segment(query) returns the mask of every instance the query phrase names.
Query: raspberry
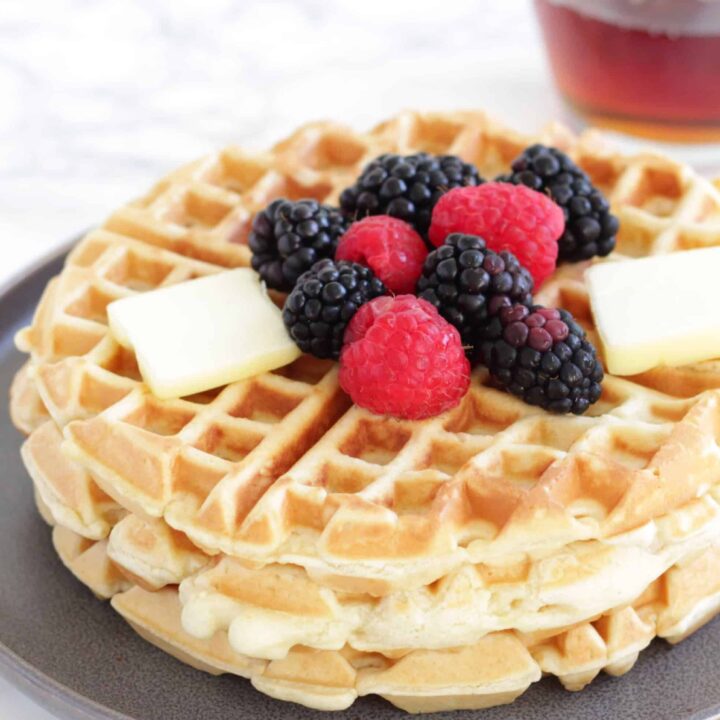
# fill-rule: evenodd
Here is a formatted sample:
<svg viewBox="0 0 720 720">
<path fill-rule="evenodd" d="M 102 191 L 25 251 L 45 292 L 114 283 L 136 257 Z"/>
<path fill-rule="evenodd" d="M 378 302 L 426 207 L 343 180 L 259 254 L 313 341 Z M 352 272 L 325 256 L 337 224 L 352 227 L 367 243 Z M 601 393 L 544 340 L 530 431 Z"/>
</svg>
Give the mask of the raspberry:
<svg viewBox="0 0 720 720">
<path fill-rule="evenodd" d="M 367 217 L 352 224 L 340 240 L 335 256 L 337 260 L 348 260 L 368 266 L 383 283 L 390 292 L 398 294 L 413 293 L 417 281 L 428 253 L 425 243 L 411 225 L 398 219 L 385 215 Z"/>
<path fill-rule="evenodd" d="M 537 289 L 555 269 L 558 255 L 558 239 L 564 231 L 564 218 L 562 210 L 548 197 L 521 185 L 514 186 L 506 183 L 492 182 L 480 186 L 452 189 L 440 198 L 433 212 L 429 235 L 431 242 L 437 246 L 441 246 L 450 233 L 458 232 L 479 235 L 485 239 L 489 248 L 496 251 L 508 250 L 531 272 Z"/>
<path fill-rule="evenodd" d="M 457 405 L 468 390 L 470 379 L 470 366 L 464 352 L 458 331 L 440 316 L 430 303 L 409 294 L 393 297 L 378 297 L 361 307 L 350 322 L 345 334 L 345 343 L 340 360 L 340 384 L 355 403 L 376 413 L 414 420 L 435 416 Z"/>
</svg>

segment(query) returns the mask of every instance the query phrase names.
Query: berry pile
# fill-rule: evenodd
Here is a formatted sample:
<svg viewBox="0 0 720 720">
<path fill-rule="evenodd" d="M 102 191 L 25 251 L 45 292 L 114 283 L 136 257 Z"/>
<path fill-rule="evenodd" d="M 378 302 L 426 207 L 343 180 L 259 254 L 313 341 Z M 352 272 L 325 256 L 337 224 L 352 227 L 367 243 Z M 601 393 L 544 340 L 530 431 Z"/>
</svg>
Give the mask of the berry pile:
<svg viewBox="0 0 720 720">
<path fill-rule="evenodd" d="M 302 350 L 321 358 L 340 359 L 340 384 L 356 404 L 377 413 L 416 420 L 435 416 L 457 405 L 469 389 L 471 363 L 487 367 L 491 384 L 550 412 L 582 414 L 600 398 L 603 369 L 594 347 L 568 311 L 536 306 L 532 292 L 552 274 L 559 260 L 578 260 L 611 252 L 619 226 L 604 197 L 577 166 L 557 149 L 532 145 L 513 164 L 511 173 L 486 184 L 475 167 L 454 156 L 382 155 L 367 165 L 355 183 L 340 195 L 340 210 L 309 200 L 276 200 L 256 216 L 249 241 L 253 266 L 270 288 L 288 291 L 282 317 L 290 335 Z"/>
</svg>

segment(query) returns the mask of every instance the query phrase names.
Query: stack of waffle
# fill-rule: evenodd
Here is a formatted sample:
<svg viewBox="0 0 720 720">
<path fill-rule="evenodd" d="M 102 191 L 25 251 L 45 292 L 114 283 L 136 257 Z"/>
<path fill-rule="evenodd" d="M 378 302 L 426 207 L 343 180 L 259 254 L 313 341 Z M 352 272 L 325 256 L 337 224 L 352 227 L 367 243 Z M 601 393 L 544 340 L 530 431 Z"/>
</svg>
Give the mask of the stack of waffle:
<svg viewBox="0 0 720 720">
<path fill-rule="evenodd" d="M 633 378 L 606 377 L 602 399 L 583 417 L 555 417 L 489 387 L 480 369 L 461 405 L 423 423 L 387 419 L 353 406 L 339 388 L 335 364 L 304 356 L 288 367 L 213 391 L 175 400 L 158 400 L 141 381 L 134 356 L 108 334 L 106 306 L 115 299 L 250 263 L 246 240 L 253 214 L 275 197 L 312 197 L 333 203 L 367 161 L 383 152 L 457 153 L 492 178 L 530 143 L 539 139 L 567 150 L 607 195 L 621 221 L 618 252 L 633 257 L 720 244 L 720 191 L 684 167 L 655 155 L 625 157 L 607 151 L 592 133 L 578 140 L 555 126 L 538 138 L 523 137 L 475 113 L 432 115 L 405 113 L 362 135 L 325 122 L 305 127 L 264 155 L 249 155 L 234 147 L 177 171 L 87 235 L 71 253 L 62 274 L 49 283 L 31 326 L 18 335 L 18 345 L 31 355 L 11 390 L 13 421 L 29 436 L 21 451 L 43 516 L 53 527 L 53 541 L 62 560 L 77 577 L 121 613 L 143 637 L 202 670 L 246 676 L 262 693 L 321 709 L 345 709 L 360 695 L 378 694 L 410 712 L 483 707 L 511 701 L 545 673 L 557 676 L 567 689 L 580 690 L 600 672 L 626 673 L 655 635 L 676 643 L 720 610 L 720 361 L 652 371 Z M 546 283 L 538 301 L 568 308 L 594 334 L 581 266 L 567 266 Z"/>
</svg>

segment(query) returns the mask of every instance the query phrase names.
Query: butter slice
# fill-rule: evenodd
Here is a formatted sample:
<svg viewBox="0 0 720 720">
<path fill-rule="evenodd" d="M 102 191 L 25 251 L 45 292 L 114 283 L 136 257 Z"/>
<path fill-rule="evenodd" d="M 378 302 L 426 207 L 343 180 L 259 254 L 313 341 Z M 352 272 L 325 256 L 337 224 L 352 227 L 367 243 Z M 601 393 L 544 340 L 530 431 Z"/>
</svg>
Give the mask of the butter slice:
<svg viewBox="0 0 720 720">
<path fill-rule="evenodd" d="M 181 397 L 224 385 L 286 365 L 296 359 L 301 353 L 284 326 L 281 312 L 267 295 L 256 273 L 244 267 L 114 301 L 108 307 L 110 330 L 119 343 L 134 350 L 143 379 L 158 398 Z"/>
<path fill-rule="evenodd" d="M 586 274 L 593 314 L 604 348 L 605 358 L 609 372 L 616 375 L 633 375 L 661 366 L 679 366 L 720 357 L 720 246 L 640 259 L 601 263 L 591 267 Z"/>
</svg>

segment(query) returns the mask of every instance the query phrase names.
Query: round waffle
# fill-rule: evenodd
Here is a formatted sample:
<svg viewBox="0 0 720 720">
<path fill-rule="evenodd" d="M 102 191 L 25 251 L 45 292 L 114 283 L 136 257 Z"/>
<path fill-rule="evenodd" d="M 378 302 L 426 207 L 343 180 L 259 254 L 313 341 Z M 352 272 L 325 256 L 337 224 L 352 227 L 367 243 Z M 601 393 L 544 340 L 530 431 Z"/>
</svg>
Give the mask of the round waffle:
<svg viewBox="0 0 720 720">
<path fill-rule="evenodd" d="M 142 383 L 133 354 L 116 343 L 107 330 L 106 305 L 118 298 L 250 263 L 247 239 L 252 214 L 278 195 L 334 202 L 368 160 L 383 152 L 457 153 L 492 178 L 532 141 L 546 141 L 567 150 L 607 195 L 621 223 L 617 252 L 632 257 L 720 244 L 720 191 L 685 168 L 657 155 L 622 156 L 607 150 L 592 133 L 578 139 L 554 125 L 537 138 L 522 137 L 476 113 L 429 115 L 405 113 L 362 135 L 326 122 L 307 126 L 265 154 L 251 156 L 234 147 L 178 170 L 85 237 L 70 255 L 62 274 L 49 283 L 32 324 L 17 340 L 31 356 L 12 389 L 12 417 L 30 435 L 22 451 L 44 516 L 54 524 L 57 550 L 77 576 L 116 607 L 146 638 L 206 669 L 250 676 L 257 688 L 279 697 L 328 709 L 348 706 L 358 694 L 378 693 L 410 711 L 483 706 L 511 700 L 544 672 L 557 674 L 570 689 L 579 689 L 602 669 L 624 673 L 655 634 L 678 640 L 714 614 L 720 601 L 717 549 L 720 531 L 720 362 L 657 369 L 634 378 L 606 377 L 602 399 L 585 417 L 554 417 L 489 387 L 480 369 L 459 408 L 419 423 L 379 417 L 352 405 L 339 387 L 335 364 L 304 356 L 288 367 L 210 392 L 175 400 L 158 400 Z M 567 308 L 594 334 L 581 265 L 562 267 L 544 287 L 538 301 Z"/>
</svg>

